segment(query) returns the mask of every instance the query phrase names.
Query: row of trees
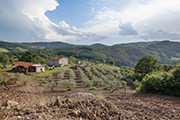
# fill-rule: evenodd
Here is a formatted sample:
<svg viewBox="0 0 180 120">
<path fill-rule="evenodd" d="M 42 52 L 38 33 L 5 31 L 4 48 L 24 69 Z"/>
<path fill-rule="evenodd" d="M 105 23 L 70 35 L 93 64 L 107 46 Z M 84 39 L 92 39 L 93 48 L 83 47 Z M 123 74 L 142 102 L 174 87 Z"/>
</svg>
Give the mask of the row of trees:
<svg viewBox="0 0 180 120">
<path fill-rule="evenodd" d="M 83 83 L 86 87 L 91 87 L 93 84 L 93 86 L 102 87 L 102 86 L 112 89 L 111 92 L 115 92 L 113 91 L 116 90 L 120 88 L 126 88 L 126 82 L 121 80 L 121 75 L 119 70 L 115 69 L 113 69 L 105 67 L 104 67 L 95 66 L 90 69 L 92 70 L 88 69 L 87 69 L 84 71 L 79 68 L 78 70 L 80 73 L 81 78 Z"/>
</svg>

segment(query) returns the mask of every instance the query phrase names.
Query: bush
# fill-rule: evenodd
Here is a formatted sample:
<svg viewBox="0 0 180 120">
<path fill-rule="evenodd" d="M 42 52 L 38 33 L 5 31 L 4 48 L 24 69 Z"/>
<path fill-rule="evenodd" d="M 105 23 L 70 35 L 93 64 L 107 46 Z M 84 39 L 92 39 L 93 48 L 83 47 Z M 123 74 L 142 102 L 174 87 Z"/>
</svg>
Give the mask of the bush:
<svg viewBox="0 0 180 120">
<path fill-rule="evenodd" d="M 57 87 L 58 83 L 56 80 L 56 83 L 53 79 L 49 84 L 48 87 L 52 88 L 51 89 L 51 91 L 54 91 L 54 88 Z"/>
<path fill-rule="evenodd" d="M 140 92 L 140 87 L 136 87 L 136 92 Z"/>
<path fill-rule="evenodd" d="M 82 83 L 87 87 L 91 87 L 93 83 L 87 78 L 83 78 L 85 79 L 82 79 Z"/>
<path fill-rule="evenodd" d="M 70 77 L 71 79 L 75 79 L 76 76 L 73 70 L 70 70 Z"/>
<path fill-rule="evenodd" d="M 115 89 L 113 91 L 120 88 L 121 86 L 122 88 L 122 86 L 121 82 L 117 80 L 112 80 L 114 81 L 109 81 L 108 86 L 109 87 Z"/>
<path fill-rule="evenodd" d="M 26 81 L 26 76 L 22 73 L 12 73 L 8 74 L 8 76 L 9 80 L 7 81 L 12 81 L 14 84 L 18 82 L 16 81 L 20 81 L 24 84 L 22 85 L 26 85 L 27 79 Z"/>
<path fill-rule="evenodd" d="M 64 72 L 60 72 L 57 76 L 59 80 L 63 80 L 62 79 L 64 76 Z"/>
<path fill-rule="evenodd" d="M 106 76 L 102 76 L 102 79 L 106 85 L 109 81 L 109 80 Z"/>
<path fill-rule="evenodd" d="M 102 79 L 98 79 L 97 84 L 97 86 L 101 87 L 106 84 L 104 82 Z"/>
<path fill-rule="evenodd" d="M 92 87 L 88 90 L 96 90 L 98 88 L 94 87 Z"/>
<path fill-rule="evenodd" d="M 137 80 L 133 82 L 134 87 L 136 88 L 140 86 L 141 82 L 140 82 Z"/>
<path fill-rule="evenodd" d="M 68 79 L 70 80 L 64 80 L 60 83 L 65 87 L 68 88 L 72 88 L 76 86 L 76 82 L 72 79 Z"/>
<path fill-rule="evenodd" d="M 52 74 L 49 74 L 48 73 L 47 78 L 49 81 L 52 80 Z"/>
<path fill-rule="evenodd" d="M 132 85 L 133 84 L 133 80 L 129 78 L 125 79 L 125 80 L 127 83 L 127 85 Z"/>
<path fill-rule="evenodd" d="M 108 88 L 106 87 L 104 88 L 102 89 L 104 90 L 108 90 Z"/>
</svg>

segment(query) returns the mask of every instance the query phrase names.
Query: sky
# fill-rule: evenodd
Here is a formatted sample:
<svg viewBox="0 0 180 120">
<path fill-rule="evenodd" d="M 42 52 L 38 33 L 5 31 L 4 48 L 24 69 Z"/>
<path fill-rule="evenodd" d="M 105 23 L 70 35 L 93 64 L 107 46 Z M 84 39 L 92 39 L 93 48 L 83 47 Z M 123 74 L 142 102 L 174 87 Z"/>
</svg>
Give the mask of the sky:
<svg viewBox="0 0 180 120">
<path fill-rule="evenodd" d="M 123 43 L 135 42 L 156 41 L 167 40 L 180 41 L 180 0 L 0 0 L 0 41 L 13 42 L 48 42 L 59 41 L 74 44 L 88 45 L 96 43 L 100 43 L 108 45 L 118 44 Z"/>
</svg>

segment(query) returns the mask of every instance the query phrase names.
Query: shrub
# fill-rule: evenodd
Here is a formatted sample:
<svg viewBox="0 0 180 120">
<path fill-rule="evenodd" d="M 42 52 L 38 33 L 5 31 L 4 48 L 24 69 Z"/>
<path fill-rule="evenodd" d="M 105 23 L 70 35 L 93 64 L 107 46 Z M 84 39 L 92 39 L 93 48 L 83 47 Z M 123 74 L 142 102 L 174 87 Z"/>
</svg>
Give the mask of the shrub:
<svg viewBox="0 0 180 120">
<path fill-rule="evenodd" d="M 102 79 L 106 85 L 109 81 L 109 80 L 106 76 L 102 76 Z"/>
<path fill-rule="evenodd" d="M 97 84 L 97 86 L 101 87 L 105 84 L 103 80 L 102 79 L 98 79 Z"/>
<path fill-rule="evenodd" d="M 25 75 L 22 73 L 12 73 L 8 75 L 9 81 L 15 82 L 14 83 L 14 85 L 17 81 L 21 81 L 23 85 L 26 85 L 27 80 Z"/>
<path fill-rule="evenodd" d="M 39 83 L 43 84 L 47 84 L 49 82 L 45 80 L 44 80 Z"/>
<path fill-rule="evenodd" d="M 75 79 L 76 76 L 73 70 L 70 70 L 70 79 Z"/>
<path fill-rule="evenodd" d="M 72 88 L 76 86 L 76 82 L 72 79 L 68 79 L 70 80 L 64 80 L 60 83 L 65 87 L 68 88 Z"/>
<path fill-rule="evenodd" d="M 104 90 L 108 90 L 108 88 L 106 87 L 104 88 L 102 89 Z"/>
<path fill-rule="evenodd" d="M 123 88 L 124 87 L 128 84 L 127 83 L 126 81 L 120 81 L 120 82 Z"/>
<path fill-rule="evenodd" d="M 52 88 L 51 89 L 51 91 L 54 91 L 54 88 L 57 87 L 58 83 L 56 80 L 56 83 L 53 79 L 49 84 L 48 87 Z"/>
<path fill-rule="evenodd" d="M 96 90 L 98 88 L 94 87 L 92 87 L 88 90 Z"/>
<path fill-rule="evenodd" d="M 60 72 L 57 76 L 59 80 L 63 80 L 62 79 L 64 76 L 64 72 Z"/>
<path fill-rule="evenodd" d="M 136 88 L 140 86 L 141 82 L 140 82 L 137 80 L 133 82 L 134 87 Z"/>
<path fill-rule="evenodd" d="M 49 74 L 48 73 L 47 78 L 49 81 L 52 80 L 52 74 Z"/>
<path fill-rule="evenodd" d="M 136 92 L 140 92 L 140 87 L 136 87 Z"/>
<path fill-rule="evenodd" d="M 71 91 L 72 89 L 73 88 L 68 88 L 67 91 Z"/>
<path fill-rule="evenodd" d="M 108 87 L 113 88 L 113 91 L 119 89 L 121 86 L 122 88 L 122 86 L 121 82 L 117 80 L 112 80 L 114 81 L 109 81 L 108 86 Z"/>
<path fill-rule="evenodd" d="M 96 86 L 98 82 L 98 78 L 97 77 L 93 75 L 92 78 L 93 85 L 95 85 Z"/>
<path fill-rule="evenodd" d="M 123 79 L 121 79 L 127 82 L 127 85 L 132 85 L 133 84 L 133 80 L 129 78 L 125 79 L 126 80 Z"/>
<path fill-rule="evenodd" d="M 87 87 L 91 87 L 93 83 L 87 78 L 83 78 L 85 79 L 82 79 L 82 83 Z"/>
</svg>

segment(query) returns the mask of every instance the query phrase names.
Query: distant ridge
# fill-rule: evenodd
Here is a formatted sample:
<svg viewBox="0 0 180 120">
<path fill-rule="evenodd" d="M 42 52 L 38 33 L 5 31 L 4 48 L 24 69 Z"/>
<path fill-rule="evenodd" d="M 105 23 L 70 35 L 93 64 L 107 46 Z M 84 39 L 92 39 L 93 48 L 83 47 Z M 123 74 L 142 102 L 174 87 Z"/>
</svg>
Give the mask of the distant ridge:
<svg viewBox="0 0 180 120">
<path fill-rule="evenodd" d="M 112 46 L 145 46 L 156 43 L 161 42 L 162 41 L 153 41 L 151 42 L 137 42 L 129 43 L 115 44 Z"/>
<path fill-rule="evenodd" d="M 89 46 L 96 47 L 104 47 L 108 46 L 100 43 L 96 43 Z"/>
</svg>

